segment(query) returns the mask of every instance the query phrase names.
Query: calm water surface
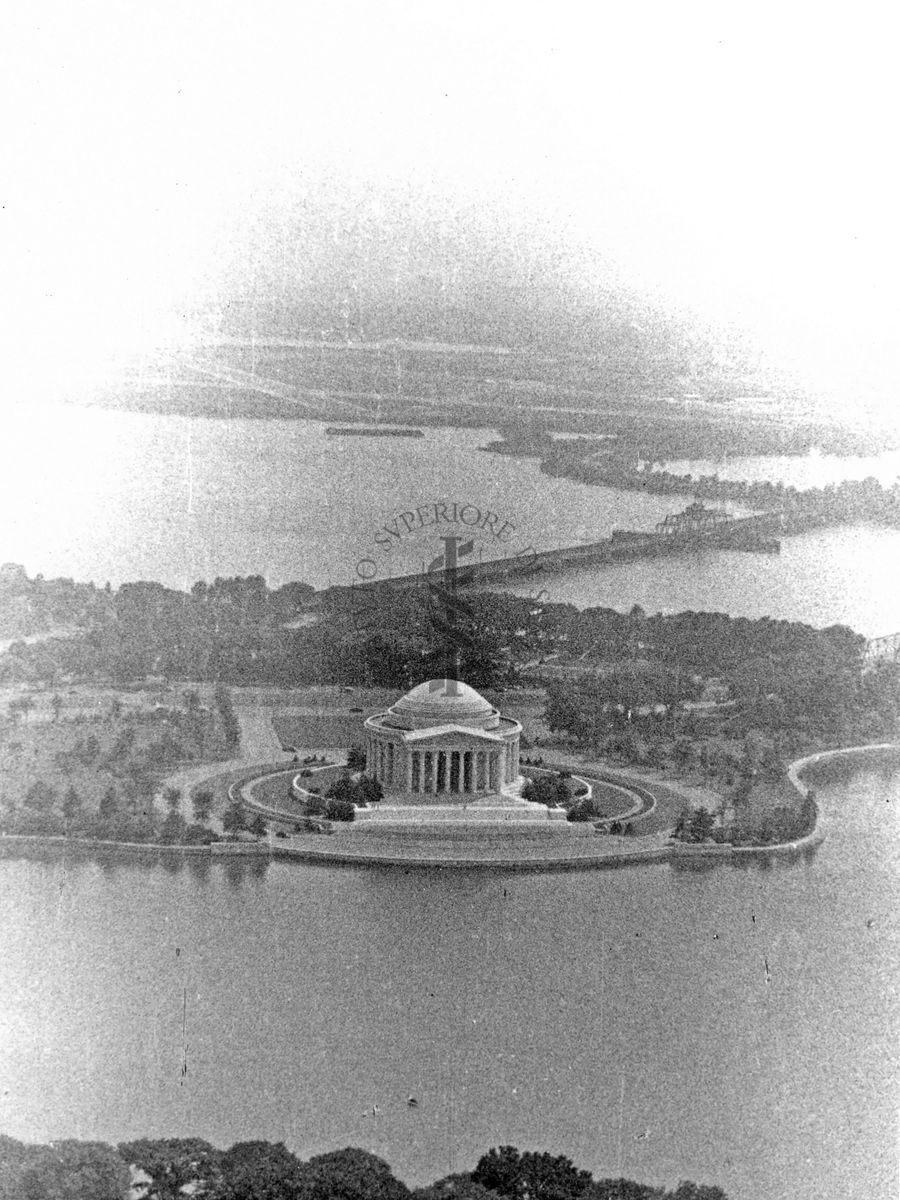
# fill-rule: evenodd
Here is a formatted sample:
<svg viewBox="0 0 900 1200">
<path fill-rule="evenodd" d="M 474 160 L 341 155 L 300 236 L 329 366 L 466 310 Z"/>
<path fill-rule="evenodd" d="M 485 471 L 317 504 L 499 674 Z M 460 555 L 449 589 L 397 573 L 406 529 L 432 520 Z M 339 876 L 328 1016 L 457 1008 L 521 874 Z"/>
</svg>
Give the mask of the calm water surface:
<svg viewBox="0 0 900 1200">
<path fill-rule="evenodd" d="M 221 1145 L 245 1138 L 283 1139 L 302 1156 L 352 1143 L 382 1154 L 409 1183 L 470 1167 L 484 1149 L 504 1142 L 563 1153 L 600 1175 L 619 1174 L 671 1185 L 683 1177 L 720 1183 L 733 1200 L 881 1199 L 896 1196 L 898 871 L 899 777 L 868 769 L 849 782 L 820 788 L 830 835 L 815 856 L 774 864 L 678 871 L 667 865 L 532 876 L 319 868 L 295 864 L 182 866 L 0 861 L 0 1026 L 3 1036 L 0 1129 L 25 1139 L 74 1136 L 109 1140 L 194 1133 Z"/>
<path fill-rule="evenodd" d="M 485 430 L 428 429 L 423 439 L 328 438 L 321 423 L 300 421 L 204 420 L 57 407 L 12 414 L 0 452 L 0 500 L 6 517 L 0 534 L 0 560 L 23 562 L 30 572 L 115 582 L 149 578 L 187 589 L 198 578 L 260 573 L 273 585 L 300 578 L 318 586 L 355 580 L 357 564 L 370 557 L 378 578 L 420 569 L 442 550 L 437 536 L 453 527 L 405 532 L 384 552 L 374 540 L 380 529 L 421 505 L 459 501 L 496 514 L 511 527 L 504 545 L 475 529 L 475 554 L 490 558 L 605 537 L 615 528 L 651 529 L 666 513 L 680 510 L 690 498 L 622 492 L 542 476 L 535 461 L 481 453 L 477 448 L 492 436 Z M 871 637 L 900 630 L 900 530 L 843 527 L 785 540 L 781 556 L 717 553 L 582 570 L 530 581 L 522 591 L 544 588 L 550 599 L 628 609 L 637 602 L 651 612 L 692 608 L 806 621 L 821 626 L 841 621 Z"/>
</svg>

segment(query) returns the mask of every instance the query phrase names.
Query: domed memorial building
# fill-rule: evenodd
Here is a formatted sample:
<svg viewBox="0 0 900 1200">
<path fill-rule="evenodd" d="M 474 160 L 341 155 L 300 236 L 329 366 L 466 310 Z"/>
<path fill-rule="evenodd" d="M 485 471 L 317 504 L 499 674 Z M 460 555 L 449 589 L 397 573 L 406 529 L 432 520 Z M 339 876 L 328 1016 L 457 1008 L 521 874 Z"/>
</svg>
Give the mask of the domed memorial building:
<svg viewBox="0 0 900 1200">
<path fill-rule="evenodd" d="M 504 715 L 473 688 L 458 680 L 436 679 L 418 685 L 383 712 L 372 716 L 365 722 L 366 773 L 383 784 L 384 800 L 356 813 L 356 822 L 384 831 L 390 824 L 423 826 L 523 822 L 566 827 L 566 811 L 522 800 L 520 792 L 524 781 L 519 772 L 519 743 L 522 727 L 518 721 Z"/>
<path fill-rule="evenodd" d="M 381 782 L 386 794 L 394 792 L 416 797 L 419 804 L 452 804 L 499 792 L 518 778 L 520 723 L 504 716 L 471 687 L 459 681 L 440 679 L 418 685 L 383 713 L 366 721 L 366 773 Z"/>
</svg>

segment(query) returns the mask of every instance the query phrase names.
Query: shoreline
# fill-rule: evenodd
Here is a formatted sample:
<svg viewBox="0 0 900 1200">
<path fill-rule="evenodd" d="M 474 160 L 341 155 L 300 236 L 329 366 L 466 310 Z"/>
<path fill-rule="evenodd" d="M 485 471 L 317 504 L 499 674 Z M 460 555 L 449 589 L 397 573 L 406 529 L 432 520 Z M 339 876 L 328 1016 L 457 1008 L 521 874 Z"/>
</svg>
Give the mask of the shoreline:
<svg viewBox="0 0 900 1200">
<path fill-rule="evenodd" d="M 464 851 L 465 842 L 444 840 L 439 837 L 410 846 L 388 838 L 380 845 L 372 835 L 358 840 L 356 848 L 349 844 L 354 837 L 351 827 L 329 834 L 298 835 L 289 840 L 272 837 L 257 842 L 223 841 L 202 845 L 112 842 L 53 835 L 0 834 L 0 857 L 12 857 L 18 849 L 97 851 L 128 856 L 136 854 L 206 856 L 211 860 L 233 857 L 251 857 L 320 863 L 324 865 L 371 866 L 429 869 L 489 869 L 507 871 L 539 871 L 602 868 L 669 861 L 681 864 L 697 859 L 728 860 L 743 857 L 791 856 L 817 847 L 826 837 L 821 810 L 813 797 L 816 821 L 808 834 L 791 842 L 737 847 L 729 843 L 680 844 L 658 834 L 623 837 L 596 834 L 604 839 L 602 848 L 593 844 L 594 839 L 573 838 L 571 847 L 535 844 L 535 839 L 524 839 L 513 847 L 514 834 L 499 839 L 496 847 L 480 846 L 497 852 L 477 855 Z M 803 756 L 788 765 L 788 780 L 806 798 L 812 790 L 802 777 L 805 770 L 830 760 L 883 752 L 900 753 L 900 743 L 891 742 L 830 749 Z M 292 823 L 298 818 L 250 801 L 247 806 L 266 813 L 272 820 Z M 271 775 L 292 773 L 282 769 L 232 783 L 229 790 L 248 787 Z M 629 791 L 626 772 L 621 774 L 623 790 Z M 644 790 L 652 796 L 652 785 L 642 784 Z"/>
<path fill-rule="evenodd" d="M 592 869 L 668 861 L 682 864 L 696 859 L 729 860 L 742 857 L 792 856 L 820 845 L 826 835 L 821 811 L 813 798 L 816 808 L 815 825 L 805 836 L 792 842 L 738 847 L 727 843 L 690 844 L 675 843 L 659 834 L 626 838 L 597 834 L 604 839 L 602 847 L 594 845 L 594 839 L 573 839 L 572 846 L 536 845 L 534 839 L 525 839 L 516 846 L 510 845 L 513 835 L 492 846 L 479 845 L 489 853 L 475 854 L 462 843 L 452 844 L 437 837 L 412 846 L 393 841 L 374 845 L 372 836 L 351 845 L 354 834 L 350 827 L 337 833 L 300 835 L 289 840 L 270 837 L 258 842 L 224 841 L 203 845 L 110 842 L 53 835 L 0 834 L 0 857 L 12 856 L 18 849 L 97 851 L 118 854 L 175 854 L 222 859 L 236 856 L 314 862 L 324 864 L 437 869 L 441 868 L 540 871 L 568 869 Z M 796 760 L 788 766 L 788 780 L 805 798 L 811 790 L 801 777 L 808 768 L 832 759 L 900 750 L 900 743 L 879 743 L 819 751 Z M 291 822 L 297 818 L 269 810 L 270 819 Z M 251 780 L 235 782 L 242 790 L 266 776 L 256 776 Z M 645 790 L 652 795 L 653 788 L 644 783 Z M 623 790 L 629 789 L 623 772 Z"/>
</svg>

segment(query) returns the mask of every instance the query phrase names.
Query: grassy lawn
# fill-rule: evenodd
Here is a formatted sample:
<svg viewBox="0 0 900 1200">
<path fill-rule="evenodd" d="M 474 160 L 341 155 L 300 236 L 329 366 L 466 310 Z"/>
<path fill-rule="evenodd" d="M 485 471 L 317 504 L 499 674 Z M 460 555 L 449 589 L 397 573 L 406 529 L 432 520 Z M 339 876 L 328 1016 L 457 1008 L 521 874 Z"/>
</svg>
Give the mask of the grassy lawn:
<svg viewBox="0 0 900 1200">
<path fill-rule="evenodd" d="M 364 739 L 363 725 L 364 715 L 336 714 L 331 716 L 303 715 L 294 713 L 273 715 L 272 724 L 284 749 L 296 749 L 302 758 L 304 750 L 324 748 L 333 748 L 343 753 L 353 745 L 362 743 Z"/>
<path fill-rule="evenodd" d="M 18 808 L 31 785 L 41 783 L 54 790 L 57 804 L 71 785 L 77 790 L 86 811 L 95 810 L 109 786 L 136 802 L 146 802 L 158 780 L 177 766 L 215 760 L 226 755 L 226 745 L 211 688 L 201 688 L 186 699 L 181 690 L 118 691 L 114 689 L 79 687 L 60 693 L 40 693 L 32 697 L 33 707 L 20 717 L 0 719 L 0 795 L 6 804 Z M 9 713 L 8 699 L 3 711 Z"/>
</svg>

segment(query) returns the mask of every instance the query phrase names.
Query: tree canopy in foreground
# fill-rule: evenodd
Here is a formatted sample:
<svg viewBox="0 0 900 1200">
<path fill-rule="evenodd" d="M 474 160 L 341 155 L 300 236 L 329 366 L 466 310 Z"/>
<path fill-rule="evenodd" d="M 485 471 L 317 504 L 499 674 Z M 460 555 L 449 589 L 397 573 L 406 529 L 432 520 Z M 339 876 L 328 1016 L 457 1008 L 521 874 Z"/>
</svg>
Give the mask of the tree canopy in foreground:
<svg viewBox="0 0 900 1200">
<path fill-rule="evenodd" d="M 413 1191 L 395 1177 L 388 1163 L 368 1151 L 350 1147 L 301 1160 L 282 1144 L 263 1141 L 238 1142 L 224 1152 L 197 1138 L 139 1139 L 112 1147 L 103 1143 L 68 1140 L 33 1146 L 0 1134 L 0 1200 L 182 1200 L 186 1195 L 211 1200 L 500 1200 L 728 1200 L 722 1189 L 683 1181 L 673 1192 L 625 1179 L 594 1180 L 590 1172 L 577 1168 L 566 1157 L 505 1146 L 484 1153 L 473 1171 L 455 1174 Z"/>
</svg>

